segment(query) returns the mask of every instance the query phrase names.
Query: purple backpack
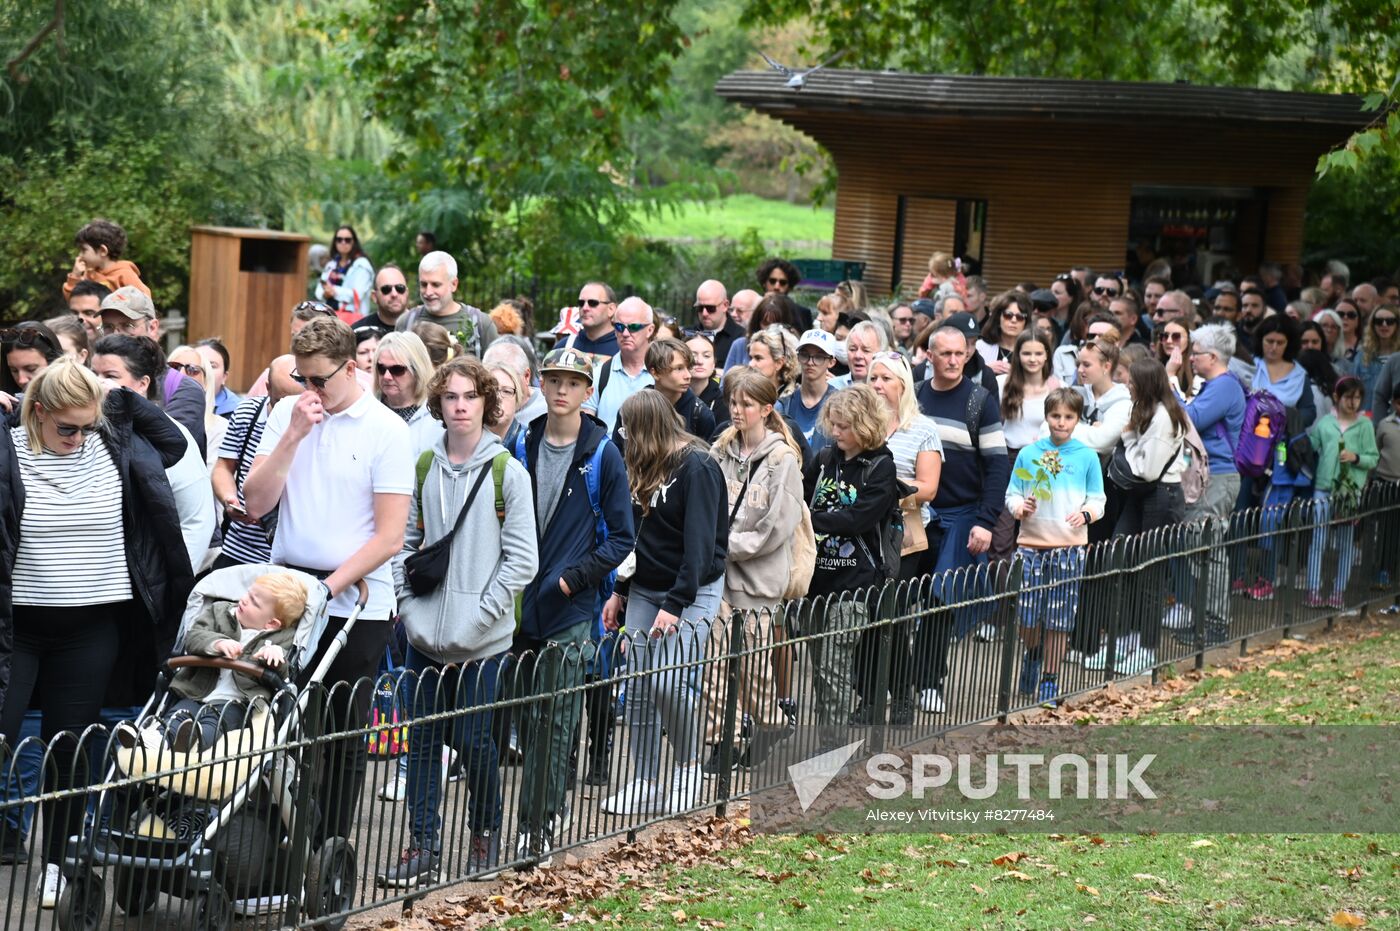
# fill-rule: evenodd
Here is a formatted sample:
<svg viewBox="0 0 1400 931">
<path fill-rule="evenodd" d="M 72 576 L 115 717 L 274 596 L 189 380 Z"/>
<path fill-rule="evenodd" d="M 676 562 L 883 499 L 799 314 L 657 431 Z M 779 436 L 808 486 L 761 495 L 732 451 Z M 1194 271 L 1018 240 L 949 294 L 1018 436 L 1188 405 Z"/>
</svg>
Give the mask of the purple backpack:
<svg viewBox="0 0 1400 931">
<path fill-rule="evenodd" d="M 1234 453 L 1234 461 L 1240 476 L 1255 478 L 1264 475 L 1272 464 L 1275 449 L 1286 434 L 1286 410 L 1281 401 L 1267 390 L 1247 392 L 1243 424 Z M 1262 436 L 1256 432 L 1267 417 L 1266 435 Z"/>
</svg>

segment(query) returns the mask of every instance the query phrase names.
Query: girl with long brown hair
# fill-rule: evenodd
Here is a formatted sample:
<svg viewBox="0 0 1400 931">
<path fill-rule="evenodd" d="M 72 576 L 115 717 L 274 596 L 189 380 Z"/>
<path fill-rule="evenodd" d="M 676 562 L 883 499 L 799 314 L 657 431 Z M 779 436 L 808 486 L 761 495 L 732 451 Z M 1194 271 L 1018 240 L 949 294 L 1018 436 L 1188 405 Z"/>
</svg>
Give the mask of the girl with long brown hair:
<svg viewBox="0 0 1400 931">
<path fill-rule="evenodd" d="M 625 626 L 630 640 L 629 663 L 640 675 L 627 686 L 626 701 L 634 779 L 602 804 L 603 811 L 615 814 L 679 813 L 694 808 L 701 788 L 699 697 L 688 670 L 704 656 L 711 621 L 718 615 L 723 590 L 728 534 L 728 507 L 723 474 L 704 443 L 686 432 L 671 403 L 660 392 L 647 390 L 628 397 L 619 411 L 619 425 L 627 437 L 624 458 L 638 524 L 635 567 L 626 596 Z M 674 754 L 675 768 L 668 785 L 660 787 L 662 725 Z"/>
</svg>

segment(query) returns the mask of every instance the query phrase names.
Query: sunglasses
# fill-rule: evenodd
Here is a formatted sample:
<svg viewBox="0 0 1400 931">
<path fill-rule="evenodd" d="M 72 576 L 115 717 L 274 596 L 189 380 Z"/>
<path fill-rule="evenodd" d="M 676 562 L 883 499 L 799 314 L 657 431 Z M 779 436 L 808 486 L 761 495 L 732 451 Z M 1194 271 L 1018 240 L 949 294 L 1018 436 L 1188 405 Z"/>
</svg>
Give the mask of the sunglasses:
<svg viewBox="0 0 1400 931">
<path fill-rule="evenodd" d="M 1395 326 L 1400 320 L 1400 318 L 1392 317 L 1373 317 L 1372 320 L 1373 326 L 1377 327 L 1382 326 Z"/>
<path fill-rule="evenodd" d="M 874 353 L 871 358 L 872 363 L 876 361 L 895 362 L 899 363 L 908 368 L 908 360 L 903 354 L 890 350 Z"/>
<path fill-rule="evenodd" d="M 1359 319 L 1359 313 L 1356 311 L 1337 311 L 1338 316 L 1342 319 L 1347 320 Z"/>
<path fill-rule="evenodd" d="M 698 338 L 703 339 L 713 344 L 714 340 L 714 336 L 710 332 L 696 328 L 687 328 L 682 330 L 682 336 L 687 340 Z"/>
<path fill-rule="evenodd" d="M 79 433 L 87 434 L 91 434 L 97 431 L 98 427 L 98 423 L 93 423 L 86 425 L 78 425 L 55 423 L 55 429 L 59 436 L 67 438 L 72 437 Z"/>
<path fill-rule="evenodd" d="M 1117 296 L 1121 293 L 1117 289 L 1108 287 L 1095 286 L 1092 290 L 1093 293 L 1101 296 L 1106 295 Z"/>
<path fill-rule="evenodd" d="M 387 365 L 380 363 L 376 363 L 375 367 L 377 372 L 381 377 L 389 373 L 396 378 L 402 378 L 410 371 L 406 365 L 400 364 Z"/>
<path fill-rule="evenodd" d="M 189 364 L 184 364 L 172 361 L 168 363 L 169 368 L 175 371 L 180 372 L 193 378 L 203 378 L 204 374 L 204 369 L 200 366 Z"/>
<path fill-rule="evenodd" d="M 915 318 L 911 315 L 907 316 L 898 316 L 892 317 L 893 322 L 899 324 L 911 324 Z"/>
<path fill-rule="evenodd" d="M 304 312 L 310 312 L 334 317 L 337 316 L 335 310 L 323 302 L 309 300 L 298 303 L 293 309 L 293 313 Z"/>
<path fill-rule="evenodd" d="M 0 330 L 0 344 L 24 348 L 29 348 L 41 343 L 51 351 L 56 353 L 62 351 L 51 340 L 35 327 L 20 327 Z"/>
<path fill-rule="evenodd" d="M 334 236 L 334 241 L 338 243 L 350 243 L 354 242 L 353 237 L 345 236 Z"/>
<path fill-rule="evenodd" d="M 789 284 L 788 279 L 779 277 L 770 277 L 767 280 L 767 284 L 773 286 L 785 286 Z"/>
<path fill-rule="evenodd" d="M 716 312 L 721 308 L 716 304 L 707 304 L 695 303 L 692 308 L 698 313 L 711 314 Z"/>
<path fill-rule="evenodd" d="M 406 284 L 387 284 L 379 287 L 379 292 L 386 296 L 392 293 L 405 294 L 408 289 Z"/>
<path fill-rule="evenodd" d="M 318 390 L 324 390 L 328 382 L 353 360 L 346 360 L 329 373 L 325 375 L 304 375 L 297 373 L 290 374 L 292 380 L 303 387 L 309 385 Z"/>
<path fill-rule="evenodd" d="M 1018 311 L 1007 311 L 1002 313 L 1001 317 L 1005 320 L 1019 321 L 1023 322 L 1027 319 L 1026 315 Z"/>
<path fill-rule="evenodd" d="M 652 324 L 648 323 L 628 323 L 616 322 L 613 327 L 618 334 L 627 333 L 635 334 L 642 331 Z"/>
<path fill-rule="evenodd" d="M 590 308 L 596 308 L 609 302 L 598 299 L 589 299 L 579 298 L 578 303 L 579 308 L 582 308 L 586 306 Z"/>
</svg>

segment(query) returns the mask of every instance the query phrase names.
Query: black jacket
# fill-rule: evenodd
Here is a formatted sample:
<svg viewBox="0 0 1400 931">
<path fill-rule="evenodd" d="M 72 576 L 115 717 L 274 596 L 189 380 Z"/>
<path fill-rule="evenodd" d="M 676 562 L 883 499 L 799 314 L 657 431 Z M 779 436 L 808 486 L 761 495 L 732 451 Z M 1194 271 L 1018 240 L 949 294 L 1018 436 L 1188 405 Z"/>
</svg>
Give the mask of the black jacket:
<svg viewBox="0 0 1400 931">
<path fill-rule="evenodd" d="M 631 583 L 661 595 L 663 609 L 678 616 L 694 602 L 698 589 L 723 575 L 728 543 L 729 505 L 726 484 L 718 463 L 707 453 L 688 448 L 666 482 L 653 492 L 648 513 L 643 516 L 639 505 L 633 510 L 637 520 L 636 571 Z"/>
<path fill-rule="evenodd" d="M 182 459 L 187 443 L 175 425 L 159 408 L 125 388 L 109 392 L 104 407 L 105 424 L 100 435 L 118 469 L 123 489 L 123 519 L 126 556 L 135 597 L 130 615 L 123 619 L 122 651 L 116 661 L 107 703 L 127 706 L 146 696 L 153 687 L 157 665 L 170 653 L 194 578 L 183 542 L 178 513 L 164 470 Z M 25 494 L 9 430 L 0 431 L 0 579 L 0 700 L 8 686 L 13 637 L 12 575 L 18 547 Z"/>
<path fill-rule="evenodd" d="M 746 336 L 745 328 L 731 319 L 726 318 L 725 326 L 715 334 L 713 339 L 716 362 L 722 367 L 734 342 L 738 339 Z"/>
</svg>

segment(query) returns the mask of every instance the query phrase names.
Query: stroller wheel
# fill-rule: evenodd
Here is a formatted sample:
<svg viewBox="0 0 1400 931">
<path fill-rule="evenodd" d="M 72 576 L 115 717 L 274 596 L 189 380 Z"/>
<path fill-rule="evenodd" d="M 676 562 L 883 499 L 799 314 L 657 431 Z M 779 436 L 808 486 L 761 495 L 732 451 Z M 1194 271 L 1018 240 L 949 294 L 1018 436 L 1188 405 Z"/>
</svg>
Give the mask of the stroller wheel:
<svg viewBox="0 0 1400 931">
<path fill-rule="evenodd" d="M 142 915 L 155 904 L 160 894 L 158 874 L 134 868 L 118 866 L 115 870 L 114 884 L 114 900 L 126 915 Z"/>
<path fill-rule="evenodd" d="M 57 919 L 59 927 L 65 931 L 92 931 L 100 925 L 105 905 L 105 885 L 102 879 L 89 871 L 83 871 L 68 882 L 57 903 Z"/>
<path fill-rule="evenodd" d="M 308 917 L 315 918 L 343 913 L 353 906 L 357 884 L 356 857 L 354 849 L 346 838 L 336 837 L 327 840 L 310 859 L 307 866 L 305 897 L 305 906 Z M 340 914 L 316 925 L 320 928 L 337 931 L 346 923 L 348 916 Z"/>
<path fill-rule="evenodd" d="M 228 931 L 234 919 L 234 914 L 232 904 L 222 886 L 217 883 L 212 883 L 207 890 L 199 892 L 193 899 L 193 919 L 191 927 L 197 931 Z"/>
</svg>

